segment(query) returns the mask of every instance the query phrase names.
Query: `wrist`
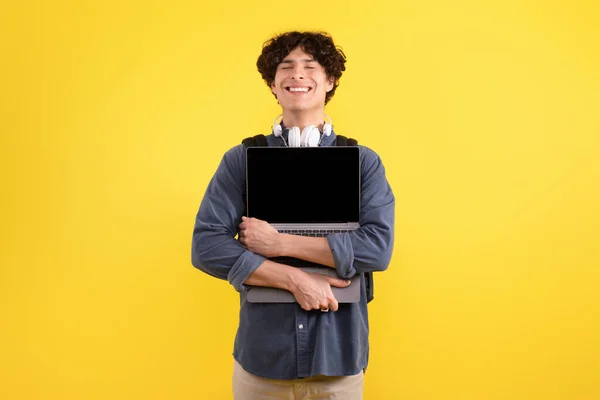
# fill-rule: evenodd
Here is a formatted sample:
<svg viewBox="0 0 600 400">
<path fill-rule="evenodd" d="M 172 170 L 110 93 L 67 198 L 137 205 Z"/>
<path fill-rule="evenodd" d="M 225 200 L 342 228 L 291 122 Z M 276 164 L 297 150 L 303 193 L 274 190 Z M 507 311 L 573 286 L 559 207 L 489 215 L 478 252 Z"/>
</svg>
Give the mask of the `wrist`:
<svg viewBox="0 0 600 400">
<path fill-rule="evenodd" d="M 293 237 L 292 235 L 283 233 L 279 233 L 279 256 L 285 257 L 289 257 L 292 256 L 291 252 L 293 248 L 291 244 L 291 240 Z"/>
<path fill-rule="evenodd" d="M 297 292 L 302 276 L 305 272 L 298 268 L 293 267 L 289 266 L 286 282 L 286 287 L 285 289 L 293 293 Z"/>
</svg>

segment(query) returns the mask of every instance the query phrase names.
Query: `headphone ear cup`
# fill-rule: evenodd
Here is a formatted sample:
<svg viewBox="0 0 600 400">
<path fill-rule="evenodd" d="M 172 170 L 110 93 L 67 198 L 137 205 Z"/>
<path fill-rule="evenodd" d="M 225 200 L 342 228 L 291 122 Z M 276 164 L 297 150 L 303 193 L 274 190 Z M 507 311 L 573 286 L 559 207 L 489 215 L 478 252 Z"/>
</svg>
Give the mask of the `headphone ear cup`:
<svg viewBox="0 0 600 400">
<path fill-rule="evenodd" d="M 320 133 L 317 127 L 313 125 L 309 125 L 304 129 L 302 133 L 300 142 L 302 147 L 317 147 L 320 140 Z"/>
<path fill-rule="evenodd" d="M 332 125 L 327 123 L 326 122 L 323 126 L 323 134 L 326 136 L 330 136 L 332 132 Z"/>
<path fill-rule="evenodd" d="M 282 128 L 280 124 L 275 124 L 273 127 L 273 133 L 275 137 L 279 137 L 282 136 Z"/>
<path fill-rule="evenodd" d="M 301 136 L 300 131 L 298 127 L 290 127 L 288 131 L 288 139 L 289 147 L 301 147 Z"/>
</svg>

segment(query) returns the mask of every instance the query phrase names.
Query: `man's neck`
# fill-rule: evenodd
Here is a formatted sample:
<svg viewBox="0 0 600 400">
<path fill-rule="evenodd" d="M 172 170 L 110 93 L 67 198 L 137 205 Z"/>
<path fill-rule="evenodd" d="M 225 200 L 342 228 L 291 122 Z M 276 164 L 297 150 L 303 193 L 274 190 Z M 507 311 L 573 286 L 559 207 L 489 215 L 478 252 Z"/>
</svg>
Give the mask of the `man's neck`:
<svg viewBox="0 0 600 400">
<path fill-rule="evenodd" d="M 295 113 L 291 111 L 283 111 L 283 123 L 286 128 L 294 127 L 295 126 L 299 128 L 301 132 L 305 129 L 304 128 L 310 125 L 314 125 L 320 130 L 322 130 L 325 116 L 323 109 L 309 113 L 305 111 Z"/>
</svg>

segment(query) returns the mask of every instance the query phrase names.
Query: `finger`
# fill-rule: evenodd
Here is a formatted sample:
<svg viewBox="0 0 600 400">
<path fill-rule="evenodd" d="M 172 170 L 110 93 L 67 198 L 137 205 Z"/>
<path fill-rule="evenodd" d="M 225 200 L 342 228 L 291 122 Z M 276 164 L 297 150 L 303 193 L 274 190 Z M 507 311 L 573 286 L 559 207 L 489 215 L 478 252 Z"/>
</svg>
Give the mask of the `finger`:
<svg viewBox="0 0 600 400">
<path fill-rule="evenodd" d="M 243 245 L 246 246 L 246 242 L 245 238 L 241 237 L 240 237 L 238 241 Z"/>
<path fill-rule="evenodd" d="M 332 295 L 329 299 L 329 305 L 331 310 L 335 312 L 336 311 L 338 310 L 339 306 L 339 305 L 335 297 Z"/>
<path fill-rule="evenodd" d="M 328 281 L 331 286 L 340 287 L 340 288 L 347 287 L 352 282 L 349 280 L 345 280 L 336 278 L 328 277 Z"/>
<path fill-rule="evenodd" d="M 312 303 L 312 309 L 315 310 L 319 310 L 323 308 L 327 308 L 328 307 L 328 303 L 326 299 L 322 299 L 324 300 L 318 301 L 314 300 Z"/>
</svg>

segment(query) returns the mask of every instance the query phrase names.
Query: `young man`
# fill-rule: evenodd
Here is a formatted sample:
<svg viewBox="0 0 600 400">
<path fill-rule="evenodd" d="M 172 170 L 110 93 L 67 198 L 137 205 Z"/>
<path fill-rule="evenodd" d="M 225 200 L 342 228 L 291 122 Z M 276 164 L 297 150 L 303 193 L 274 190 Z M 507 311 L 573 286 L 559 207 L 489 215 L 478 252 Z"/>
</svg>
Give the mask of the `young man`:
<svg viewBox="0 0 600 400">
<path fill-rule="evenodd" d="M 326 237 L 305 237 L 279 233 L 266 222 L 244 216 L 245 148 L 239 144 L 225 154 L 205 193 L 196 220 L 192 244 L 192 262 L 194 266 L 215 277 L 228 280 L 240 294 L 240 320 L 234 346 L 234 368 L 233 387 L 235 399 L 302 398 L 316 395 L 339 399 L 362 399 L 363 375 L 367 365 L 369 348 L 367 300 L 363 273 L 387 269 L 392 254 L 395 200 L 380 159 L 372 150 L 360 145 L 361 186 L 360 228 L 350 232 L 332 234 Z M 323 136 L 325 116 L 324 108 L 335 92 L 345 65 L 345 56 L 328 34 L 307 32 L 288 32 L 267 41 L 257 62 L 258 70 L 282 107 L 281 135 L 270 134 L 266 138 L 269 146 L 288 146 L 290 138 L 289 127 L 298 127 L 300 132 L 310 125 L 317 127 L 318 146 L 336 146 L 336 132 Z M 246 301 L 248 286 L 266 286 L 289 290 L 298 303 L 260 304 Z M 293 257 L 335 268 L 341 279 L 306 273 L 300 269 L 274 262 L 268 259 L 279 256 Z M 361 300 L 357 303 L 338 304 L 332 293 L 332 286 L 345 287 L 356 273 L 361 275 Z"/>
</svg>

